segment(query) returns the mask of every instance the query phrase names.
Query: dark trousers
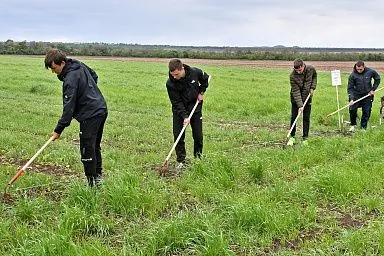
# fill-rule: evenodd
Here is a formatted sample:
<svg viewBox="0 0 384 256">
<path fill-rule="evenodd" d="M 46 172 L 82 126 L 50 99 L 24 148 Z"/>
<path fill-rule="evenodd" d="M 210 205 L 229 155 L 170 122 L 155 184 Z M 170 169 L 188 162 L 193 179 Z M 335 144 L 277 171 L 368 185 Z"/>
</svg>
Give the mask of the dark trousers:
<svg viewBox="0 0 384 256">
<path fill-rule="evenodd" d="M 203 140 L 202 117 L 202 112 L 194 113 L 190 121 L 190 125 L 192 129 L 192 134 L 194 142 L 194 157 L 201 157 L 203 148 Z M 177 162 L 184 162 L 186 157 L 185 141 L 185 131 L 181 137 L 175 148 L 176 153 L 177 157 Z M 173 113 L 173 129 L 174 140 L 175 142 L 183 127 L 184 118 L 181 117 Z"/>
<path fill-rule="evenodd" d="M 310 125 L 310 116 L 311 112 L 312 98 L 310 98 L 305 106 L 302 114 L 303 122 L 303 139 L 304 139 L 308 138 Z M 295 102 L 293 101 L 291 101 L 291 116 L 290 127 L 291 127 L 295 120 L 298 114 L 298 110 L 299 108 Z M 296 125 L 295 125 L 291 132 L 290 136 L 294 137 L 296 132 Z"/>
<path fill-rule="evenodd" d="M 104 126 L 107 116 L 107 115 L 94 117 L 80 122 L 80 130 L 79 134 L 80 138 L 80 148 L 81 160 L 83 164 L 84 168 L 85 175 L 88 177 L 97 177 L 102 175 L 102 163 L 101 148 L 100 146 L 103 133 Z"/>
<path fill-rule="evenodd" d="M 357 115 L 358 108 L 361 107 L 362 109 L 362 115 L 360 124 L 361 128 L 366 129 L 371 114 L 371 110 L 373 101 L 373 96 L 370 96 L 360 101 L 349 107 L 350 119 L 351 125 L 356 125 Z M 362 98 L 364 96 L 363 94 Z"/>
</svg>

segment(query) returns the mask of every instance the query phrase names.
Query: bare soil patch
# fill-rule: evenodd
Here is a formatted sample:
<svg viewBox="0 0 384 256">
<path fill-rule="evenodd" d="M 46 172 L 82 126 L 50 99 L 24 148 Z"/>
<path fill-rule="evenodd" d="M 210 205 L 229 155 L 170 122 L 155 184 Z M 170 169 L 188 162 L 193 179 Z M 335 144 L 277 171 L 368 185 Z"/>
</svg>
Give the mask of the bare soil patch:
<svg viewBox="0 0 384 256">
<path fill-rule="evenodd" d="M 230 128 L 239 129 L 237 128 L 243 129 L 249 132 L 251 132 L 260 129 L 265 129 L 271 131 L 289 130 L 290 126 L 289 128 L 287 124 L 274 123 L 268 124 L 261 123 L 257 124 L 244 121 L 228 120 L 221 120 L 217 123 L 219 127 L 223 129 Z"/>
<path fill-rule="evenodd" d="M 68 189 L 64 188 L 69 184 L 69 182 L 75 178 L 79 178 L 83 176 L 83 174 L 79 172 L 75 171 L 63 166 L 58 165 L 44 164 L 33 164 L 27 168 L 26 172 L 41 173 L 53 177 L 53 182 L 46 184 L 36 184 L 36 186 L 24 188 L 16 188 L 15 190 L 18 196 L 25 197 L 33 197 L 44 196 L 48 198 L 53 201 L 57 202 L 61 200 L 63 193 Z M 11 158 L 0 156 L 0 164 L 7 165 L 15 166 L 15 175 L 19 168 L 27 162 L 27 160 L 23 160 Z M 12 196 L 7 197 L 3 197 L 0 201 L 7 203 L 11 203 L 14 199 L 18 200 Z"/>
<path fill-rule="evenodd" d="M 200 59 L 182 59 L 187 64 L 202 64 L 224 66 L 231 66 L 253 68 L 277 68 L 286 69 L 290 71 L 292 68 L 292 61 L 278 61 L 268 60 L 264 61 L 260 60 L 222 60 Z M 308 64 L 312 65 L 319 71 L 329 71 L 337 69 L 346 72 L 351 72 L 356 61 L 307 61 L 303 60 Z M 107 60 L 127 62 L 143 62 L 166 63 L 170 62 L 168 58 L 135 58 L 113 57 L 99 57 L 79 56 L 78 59 L 88 59 Z M 366 66 L 374 69 L 379 72 L 384 72 L 384 62 L 365 62 Z"/>
<path fill-rule="evenodd" d="M 19 195 L 20 196 L 26 198 L 24 197 L 32 198 L 44 196 L 52 201 L 56 202 L 60 202 L 64 195 L 67 194 L 68 189 L 66 188 L 69 183 L 67 181 L 59 182 L 58 181 L 53 183 L 47 184 L 41 186 L 37 186 L 29 188 L 21 189 L 17 189 L 16 191 Z"/>
<path fill-rule="evenodd" d="M 36 164 L 32 163 L 30 167 L 27 168 L 26 172 L 31 171 L 35 172 L 36 173 L 42 173 L 58 177 L 65 176 L 69 178 L 68 176 L 75 176 L 79 177 L 83 174 L 80 173 L 63 166 L 58 165 L 44 164 Z M 0 156 L 0 163 L 3 164 L 14 165 L 16 170 L 22 166 L 27 162 L 27 160 L 23 160 L 12 158 L 7 158 L 3 156 Z"/>
<path fill-rule="evenodd" d="M 334 216 L 337 221 L 337 226 L 342 230 L 347 230 L 358 229 L 368 225 L 369 222 L 376 219 L 381 218 L 380 211 L 374 210 L 367 212 L 363 209 L 358 208 L 351 212 L 347 212 L 336 205 L 326 205 L 324 206 L 320 206 L 318 216 L 319 216 L 318 223 L 322 223 L 325 216 Z M 283 241 L 279 238 L 274 238 L 272 242 L 271 246 L 264 251 L 266 255 L 268 255 L 273 252 L 277 252 L 283 248 L 285 248 L 293 251 L 297 251 L 301 249 L 303 244 L 307 241 L 316 241 L 316 239 L 320 239 L 322 235 L 329 234 L 332 236 L 336 236 L 338 235 L 337 231 L 327 228 L 312 227 L 312 228 L 301 230 L 296 238 L 288 241 Z"/>
<path fill-rule="evenodd" d="M 181 176 L 183 171 L 178 170 L 173 166 L 177 163 L 171 163 L 167 166 L 157 165 L 156 164 L 150 165 L 145 166 L 145 167 L 154 171 L 161 177 L 168 179 L 176 178 Z"/>
</svg>

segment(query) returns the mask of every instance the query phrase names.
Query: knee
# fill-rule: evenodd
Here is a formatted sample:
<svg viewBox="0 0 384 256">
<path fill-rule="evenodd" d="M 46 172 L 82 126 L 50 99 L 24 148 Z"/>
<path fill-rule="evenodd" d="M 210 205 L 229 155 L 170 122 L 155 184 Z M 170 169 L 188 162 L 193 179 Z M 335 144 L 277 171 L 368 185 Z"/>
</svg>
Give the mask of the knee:
<svg viewBox="0 0 384 256">
<path fill-rule="evenodd" d="M 92 162 L 94 159 L 95 147 L 93 144 L 91 139 L 85 138 L 80 138 L 80 148 L 81 160 L 83 163 Z"/>
</svg>

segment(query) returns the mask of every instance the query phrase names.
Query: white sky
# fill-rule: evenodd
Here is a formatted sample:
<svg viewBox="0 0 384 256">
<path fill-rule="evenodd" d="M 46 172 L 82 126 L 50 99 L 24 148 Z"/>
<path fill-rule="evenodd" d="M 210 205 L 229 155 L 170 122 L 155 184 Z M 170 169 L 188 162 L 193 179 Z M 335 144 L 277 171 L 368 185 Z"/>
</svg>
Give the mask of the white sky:
<svg viewBox="0 0 384 256">
<path fill-rule="evenodd" d="M 0 0 L 0 42 L 9 39 L 17 41 L 82 42 L 94 42 L 160 45 L 195 46 L 237 46 L 242 47 L 283 45 L 287 46 L 313 47 L 384 48 L 384 1 L 374 0 L 367 1 L 347 0 L 298 1 L 276 0 L 122 0 L 66 0 L 62 1 L 34 0 Z"/>
</svg>

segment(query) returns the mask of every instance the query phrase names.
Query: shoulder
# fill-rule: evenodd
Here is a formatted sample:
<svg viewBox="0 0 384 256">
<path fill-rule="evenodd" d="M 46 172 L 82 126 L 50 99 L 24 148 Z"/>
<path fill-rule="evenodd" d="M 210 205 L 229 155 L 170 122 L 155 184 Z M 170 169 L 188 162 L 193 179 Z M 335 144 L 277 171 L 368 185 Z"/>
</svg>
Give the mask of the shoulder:
<svg viewBox="0 0 384 256">
<path fill-rule="evenodd" d="M 190 67 L 190 74 L 194 75 L 197 74 L 202 74 L 203 72 L 200 68 L 194 67 Z"/>
<path fill-rule="evenodd" d="M 379 73 L 375 70 L 371 68 L 367 68 L 367 72 L 371 73 L 372 74 L 377 74 Z"/>
<path fill-rule="evenodd" d="M 174 86 L 175 86 L 173 81 L 169 78 L 168 78 L 166 82 L 166 87 L 169 88 L 174 88 Z"/>
<path fill-rule="evenodd" d="M 360 76 L 360 74 L 355 71 L 352 71 L 349 77 L 352 79 L 356 78 Z"/>
<path fill-rule="evenodd" d="M 316 71 L 315 67 L 311 65 L 307 65 L 306 67 L 308 71 L 312 72 L 316 72 Z"/>
<path fill-rule="evenodd" d="M 69 71 L 66 75 L 65 74 L 64 81 L 73 83 L 74 82 L 80 78 L 81 77 L 81 73 L 83 73 L 79 70 L 73 70 Z"/>
</svg>

